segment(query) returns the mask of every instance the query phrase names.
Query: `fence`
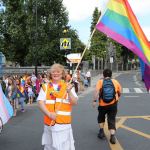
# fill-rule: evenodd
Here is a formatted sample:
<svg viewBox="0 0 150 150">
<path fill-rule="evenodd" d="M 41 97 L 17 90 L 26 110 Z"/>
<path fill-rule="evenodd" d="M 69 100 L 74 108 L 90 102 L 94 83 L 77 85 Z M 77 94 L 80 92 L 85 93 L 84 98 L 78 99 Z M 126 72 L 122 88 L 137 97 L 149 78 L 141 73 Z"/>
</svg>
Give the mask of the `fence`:
<svg viewBox="0 0 150 150">
<path fill-rule="evenodd" d="M 31 74 L 31 73 L 35 72 L 35 67 L 33 66 L 29 67 L 3 67 L 3 72 L 4 76 L 5 74 L 9 75 L 16 74 L 21 74 L 19 75 L 27 73 Z M 38 67 L 38 73 L 40 73 L 47 70 L 48 69 L 50 69 L 50 66 L 42 66 Z"/>
<path fill-rule="evenodd" d="M 107 63 L 106 65 L 102 64 L 98 64 L 97 66 L 97 63 L 95 69 L 91 69 L 92 76 L 94 76 L 104 69 L 105 68 L 109 68 L 113 70 L 111 71 L 119 71 L 130 70 L 134 70 L 139 69 L 139 64 L 127 64 L 125 67 L 122 63 L 118 64 L 116 64 L 112 63 L 114 64 Z M 19 74 L 21 75 L 26 73 L 33 74 L 31 73 L 35 72 L 35 68 L 34 66 L 28 67 L 2 67 L 1 65 L 0 70 L 0 72 L 1 76 L 6 74 L 9 75 L 15 74 Z M 46 69 L 50 69 L 50 66 L 39 66 L 38 69 L 38 73 L 43 73 L 41 72 L 48 70 Z M 83 70 L 85 69 L 82 70 L 86 72 L 87 70 L 88 69 Z"/>
<path fill-rule="evenodd" d="M 111 62 L 104 60 L 106 61 L 95 59 L 95 66 L 94 64 L 95 68 L 92 69 L 97 70 L 103 70 L 104 68 L 108 68 L 114 71 L 120 71 L 131 70 L 135 70 L 139 69 L 140 65 L 139 62 L 132 63 L 128 63 L 124 64 L 121 62 L 119 63 L 115 61 L 113 63 L 109 63 Z"/>
</svg>

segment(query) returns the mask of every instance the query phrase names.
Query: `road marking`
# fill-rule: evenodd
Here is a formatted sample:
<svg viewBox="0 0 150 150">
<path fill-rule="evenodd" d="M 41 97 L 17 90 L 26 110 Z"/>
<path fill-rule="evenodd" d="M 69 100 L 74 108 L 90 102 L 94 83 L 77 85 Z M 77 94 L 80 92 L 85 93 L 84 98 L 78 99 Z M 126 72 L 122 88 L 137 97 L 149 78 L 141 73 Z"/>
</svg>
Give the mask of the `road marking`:
<svg viewBox="0 0 150 150">
<path fill-rule="evenodd" d="M 119 119 L 120 119 L 120 120 L 116 122 L 116 129 L 121 128 L 125 129 L 129 131 L 144 137 L 150 139 L 150 135 L 148 134 L 146 134 L 140 131 L 134 129 L 127 126 L 123 125 L 126 120 L 131 118 L 131 119 L 135 118 L 139 118 L 147 120 L 150 120 L 150 116 L 148 115 L 146 116 L 120 116 L 115 118 Z M 117 139 L 116 137 L 116 144 L 114 144 L 114 145 L 109 142 L 110 136 L 110 134 L 107 128 L 106 129 L 106 124 L 105 126 L 104 130 L 105 128 L 106 137 L 109 143 L 109 145 L 111 149 L 112 150 L 123 150 L 123 148 Z"/>
<path fill-rule="evenodd" d="M 135 92 L 138 93 L 143 93 L 143 91 L 139 88 L 134 88 Z"/>
<path fill-rule="evenodd" d="M 140 131 L 134 129 L 127 126 L 123 125 L 126 120 L 132 118 L 140 118 L 148 120 L 150 120 L 150 116 L 148 115 L 146 116 L 123 116 L 117 117 L 115 118 L 120 119 L 116 124 L 116 129 L 121 128 L 125 129 L 129 131 L 144 137 L 150 139 L 150 135 L 148 134 L 146 134 Z M 112 150 L 124 150 L 120 143 L 119 142 L 117 138 L 116 139 L 116 144 L 112 144 L 109 142 L 110 138 L 110 134 L 107 128 L 108 124 L 106 123 L 104 128 L 107 140 L 111 149 Z"/>
<path fill-rule="evenodd" d="M 139 80 L 138 81 L 137 77 L 139 73 L 137 72 L 134 79 L 135 79 L 135 83 L 139 86 L 141 86 L 141 84 Z"/>
<path fill-rule="evenodd" d="M 150 118 L 150 116 L 149 115 L 145 116 L 121 116 L 115 117 L 119 119 L 123 118 L 132 119 L 137 118 L 141 118 L 145 119 L 146 118 Z"/>
<path fill-rule="evenodd" d="M 150 120 L 150 118 L 148 117 L 143 118 L 146 120 Z"/>
<path fill-rule="evenodd" d="M 120 118 L 120 120 L 118 121 L 116 125 L 116 129 L 118 129 L 127 119 L 125 116 L 124 118 Z"/>
<path fill-rule="evenodd" d="M 110 134 L 107 127 L 108 127 L 108 126 L 107 122 L 104 127 L 105 134 L 108 142 L 111 149 L 112 150 L 124 150 L 117 139 L 116 137 L 116 144 L 112 144 L 109 142 L 110 138 Z"/>
<path fill-rule="evenodd" d="M 122 93 L 130 93 L 129 88 L 123 88 L 122 91 Z"/>
<path fill-rule="evenodd" d="M 138 96 L 133 96 L 129 95 L 131 96 L 123 96 L 129 98 L 130 97 L 134 97 L 132 98 L 136 97 L 140 97 Z"/>
<path fill-rule="evenodd" d="M 122 92 L 123 94 L 130 93 L 140 93 L 138 94 L 144 93 L 142 94 L 147 93 L 146 88 L 122 88 Z"/>
<path fill-rule="evenodd" d="M 129 127 L 125 126 L 126 125 L 121 125 L 120 127 L 127 130 L 137 134 L 146 138 L 150 139 L 150 135 L 148 134 L 146 134 L 142 132 Z"/>
</svg>

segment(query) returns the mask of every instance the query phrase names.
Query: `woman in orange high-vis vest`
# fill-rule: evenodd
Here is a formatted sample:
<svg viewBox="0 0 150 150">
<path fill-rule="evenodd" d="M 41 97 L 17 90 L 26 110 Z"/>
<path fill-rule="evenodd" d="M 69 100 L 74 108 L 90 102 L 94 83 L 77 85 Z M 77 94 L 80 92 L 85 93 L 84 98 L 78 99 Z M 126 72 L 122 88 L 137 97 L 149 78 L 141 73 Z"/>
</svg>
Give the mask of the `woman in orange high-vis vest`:
<svg viewBox="0 0 150 150">
<path fill-rule="evenodd" d="M 44 145 L 44 150 L 75 150 L 71 124 L 71 119 L 72 105 L 76 105 L 77 103 L 78 97 L 74 89 L 71 84 L 64 81 L 65 77 L 65 70 L 63 66 L 59 64 L 55 64 L 51 66 L 50 71 L 50 78 L 49 83 L 46 83 L 42 85 L 39 95 L 37 99 L 40 110 L 44 113 L 44 132 L 42 138 L 42 145 Z"/>
</svg>

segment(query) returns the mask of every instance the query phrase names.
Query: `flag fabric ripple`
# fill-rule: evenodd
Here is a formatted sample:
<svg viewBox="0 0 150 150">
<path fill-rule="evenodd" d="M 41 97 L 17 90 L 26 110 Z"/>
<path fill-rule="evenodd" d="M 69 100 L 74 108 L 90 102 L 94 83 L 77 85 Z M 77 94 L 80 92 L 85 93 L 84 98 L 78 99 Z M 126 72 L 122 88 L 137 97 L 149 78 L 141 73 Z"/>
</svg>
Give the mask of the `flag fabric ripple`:
<svg viewBox="0 0 150 150">
<path fill-rule="evenodd" d="M 138 21 L 131 8 L 129 4 L 128 0 L 109 0 L 106 10 L 100 19 L 98 24 L 96 26 L 97 29 L 105 34 L 117 42 L 123 45 L 133 52 L 135 54 L 148 66 L 150 66 L 150 44 L 138 22 Z M 146 73 L 145 77 L 144 82 L 147 82 L 147 85 L 150 89 L 150 76 L 146 76 L 149 75 L 149 74 L 150 70 L 148 71 L 144 71 L 144 75 Z M 150 68 L 150 67 L 145 67 L 145 69 L 150 69 Z"/>
<path fill-rule="evenodd" d="M 13 115 L 13 109 L 9 101 L 4 94 L 2 90 L 1 84 L 0 86 L 0 116 L 3 122 L 3 124 L 6 124 L 8 121 Z"/>
</svg>

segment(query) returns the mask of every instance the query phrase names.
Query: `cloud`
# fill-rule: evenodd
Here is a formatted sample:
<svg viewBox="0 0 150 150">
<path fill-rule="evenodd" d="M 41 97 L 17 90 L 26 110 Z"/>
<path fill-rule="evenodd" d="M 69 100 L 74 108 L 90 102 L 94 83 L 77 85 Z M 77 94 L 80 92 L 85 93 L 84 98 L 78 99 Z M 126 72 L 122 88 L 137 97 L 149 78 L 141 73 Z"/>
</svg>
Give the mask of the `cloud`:
<svg viewBox="0 0 150 150">
<path fill-rule="evenodd" d="M 136 14 L 141 15 L 150 14 L 150 1 L 146 0 L 148 1 L 144 2 L 141 0 L 140 1 L 134 0 L 129 0 L 129 2 L 133 10 Z"/>
<path fill-rule="evenodd" d="M 93 12 L 96 6 L 97 7 L 102 11 L 105 10 L 108 0 L 63 0 L 63 3 L 66 7 L 69 13 L 69 20 L 71 24 L 71 26 L 76 28 L 78 30 L 79 34 L 79 35 L 84 42 L 87 41 L 86 35 L 88 37 L 90 33 L 90 25 L 92 17 Z M 129 2 L 133 11 L 135 14 L 142 28 L 149 40 L 150 40 L 150 22 L 148 18 L 149 18 L 150 14 L 150 1 L 147 0 L 143 2 L 142 0 L 129 0 Z M 84 28 L 84 33 L 83 31 Z M 84 23 L 84 27 L 83 25 Z"/>
<path fill-rule="evenodd" d="M 150 27 L 146 26 L 144 26 L 143 29 L 144 32 L 149 41 L 150 41 Z"/>
<path fill-rule="evenodd" d="M 100 1 L 98 0 L 63 0 L 63 3 L 66 7 L 69 13 L 69 17 L 70 21 L 80 21 L 86 19 L 91 16 L 92 16 L 93 12 L 95 8 L 96 7 L 100 6 Z"/>
</svg>

